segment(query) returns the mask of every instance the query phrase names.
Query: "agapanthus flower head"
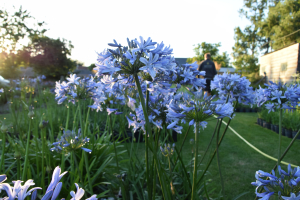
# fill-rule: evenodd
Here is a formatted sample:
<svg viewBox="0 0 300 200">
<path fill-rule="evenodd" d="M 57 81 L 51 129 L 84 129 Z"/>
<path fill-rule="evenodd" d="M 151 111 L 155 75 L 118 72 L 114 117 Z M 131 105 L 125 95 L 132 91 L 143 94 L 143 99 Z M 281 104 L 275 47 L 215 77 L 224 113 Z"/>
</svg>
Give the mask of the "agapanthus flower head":
<svg viewBox="0 0 300 200">
<path fill-rule="evenodd" d="M 207 124 L 206 120 L 213 117 L 213 114 L 218 115 L 218 118 L 230 117 L 233 112 L 233 108 L 231 103 L 224 103 L 224 101 L 213 101 L 216 96 L 208 96 L 202 92 L 202 90 L 197 91 L 192 94 L 185 93 L 175 99 L 170 100 L 170 102 L 167 106 L 166 114 L 168 124 L 167 128 L 169 129 L 178 130 L 178 127 L 181 127 L 180 122 L 184 123 L 188 121 L 190 126 L 194 125 L 194 131 L 196 131 L 196 126 L 198 125 L 203 128 L 205 128 Z"/>
<path fill-rule="evenodd" d="M 249 86 L 251 84 L 249 80 L 245 77 L 241 77 L 241 76 L 237 74 L 232 74 L 224 73 L 220 75 L 216 75 L 211 83 L 211 89 L 215 89 L 218 91 L 219 97 L 220 99 L 225 100 L 226 100 L 228 96 L 230 97 L 230 101 L 233 101 L 238 100 L 239 103 L 250 104 L 248 103 L 253 104 L 253 88 Z"/>
<path fill-rule="evenodd" d="M 299 197 L 300 199 L 300 170 L 299 166 L 293 169 L 292 168 L 290 164 L 288 166 L 288 170 L 287 172 L 283 170 L 282 170 L 280 166 L 278 166 L 279 177 L 277 177 L 274 170 L 270 173 L 265 172 L 260 170 L 256 172 L 255 176 L 256 178 L 256 182 L 252 182 L 251 184 L 255 186 L 256 186 L 256 192 L 257 197 L 262 197 L 262 199 L 269 199 L 272 195 L 281 197 L 281 199 L 288 199 L 292 197 L 297 199 Z M 264 190 L 264 192 L 260 193 L 258 191 L 262 186 Z M 295 194 L 299 196 L 296 197 Z"/>
<path fill-rule="evenodd" d="M 164 156 L 168 157 L 172 156 L 175 150 L 174 151 L 175 145 L 175 144 L 174 142 L 172 146 L 169 144 L 164 144 L 164 147 L 160 146 L 161 151 Z"/>
<path fill-rule="evenodd" d="M 56 142 L 53 143 L 54 147 L 49 150 L 53 151 L 62 152 L 62 151 L 66 152 L 70 152 L 80 148 L 85 151 L 89 153 L 91 153 L 91 150 L 83 147 L 87 143 L 88 143 L 90 139 L 86 137 L 84 138 L 81 133 L 81 129 L 79 129 L 77 133 L 74 130 L 72 131 L 69 130 L 65 131 L 61 137 L 61 139 Z"/>
<path fill-rule="evenodd" d="M 204 88 L 206 84 L 206 79 L 201 79 L 197 77 L 201 76 L 205 76 L 206 72 L 204 71 L 198 71 L 198 67 L 197 62 L 195 62 L 191 64 L 185 64 L 181 65 L 177 64 L 174 71 L 169 75 L 173 77 L 172 80 L 172 82 L 176 84 L 191 86 L 192 86 L 191 89 L 194 89 L 199 90 L 200 88 Z"/>
<path fill-rule="evenodd" d="M 58 102 L 58 104 L 59 104 L 63 103 L 66 99 L 67 100 L 75 105 L 76 99 L 84 99 L 92 97 L 94 92 L 95 92 L 96 83 L 94 81 L 93 77 L 89 77 L 85 78 L 76 77 L 76 74 L 71 74 L 69 78 L 66 79 L 70 82 L 64 82 L 66 81 L 61 82 L 57 81 L 56 83 L 55 94 L 55 98 Z"/>
<path fill-rule="evenodd" d="M 97 76 L 105 75 L 109 74 L 115 77 L 119 74 L 125 77 L 129 77 L 140 72 L 143 72 L 150 75 L 151 79 L 153 80 L 160 77 L 161 73 L 169 75 L 174 69 L 176 65 L 174 58 L 170 56 L 172 53 L 172 49 L 169 47 L 164 47 L 163 43 L 158 44 L 150 38 L 146 40 L 141 36 L 138 41 L 137 39 L 130 41 L 128 38 L 128 46 L 123 46 L 119 44 L 114 40 L 114 43 L 109 43 L 109 46 L 116 48 L 114 49 L 109 49 L 100 54 L 99 53 L 98 63 L 96 63 L 97 68 L 93 68 L 97 71 Z"/>
<path fill-rule="evenodd" d="M 269 84 L 265 84 L 266 88 L 260 88 L 256 90 L 255 99 L 256 102 L 258 106 L 260 106 L 267 102 L 269 103 L 265 104 L 265 105 L 269 112 L 274 112 L 275 108 L 280 109 L 293 109 L 297 106 L 300 105 L 300 85 L 298 84 L 289 84 L 291 85 L 284 84 L 280 82 L 276 84 L 270 80 Z"/>
</svg>

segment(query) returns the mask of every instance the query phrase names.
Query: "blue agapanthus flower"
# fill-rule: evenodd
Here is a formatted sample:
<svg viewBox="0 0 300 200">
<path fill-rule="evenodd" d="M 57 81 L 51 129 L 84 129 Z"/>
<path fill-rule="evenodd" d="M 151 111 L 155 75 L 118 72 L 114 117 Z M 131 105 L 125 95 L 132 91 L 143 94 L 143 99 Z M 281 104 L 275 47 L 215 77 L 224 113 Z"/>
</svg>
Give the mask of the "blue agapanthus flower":
<svg viewBox="0 0 300 200">
<path fill-rule="evenodd" d="M 184 123 L 189 122 L 189 126 L 194 125 L 194 131 L 196 131 L 196 126 L 198 123 L 200 127 L 205 128 L 207 124 L 207 120 L 213 117 L 213 114 L 218 115 L 218 118 L 230 117 L 233 112 L 233 108 L 232 103 L 225 103 L 222 101 L 217 102 L 212 100 L 214 100 L 216 96 L 207 96 L 206 94 L 202 95 L 202 90 L 199 91 L 195 92 L 194 91 L 192 95 L 187 93 L 183 93 L 179 96 L 174 96 L 174 97 L 167 106 L 167 122 L 169 122 L 168 129 L 181 130 L 182 128 L 180 122 Z"/>
<path fill-rule="evenodd" d="M 80 148 L 86 152 L 90 153 L 93 151 L 89 149 L 82 147 L 87 143 L 88 143 L 90 139 L 86 137 L 84 138 L 81 133 L 81 129 L 79 129 L 77 133 L 77 135 L 74 130 L 72 131 L 69 130 L 65 131 L 61 137 L 61 139 L 56 142 L 53 143 L 54 147 L 49 150 L 54 151 L 61 152 L 63 151 L 70 152 Z"/>
<path fill-rule="evenodd" d="M 281 199 L 287 199 L 300 198 L 300 168 L 299 166 L 293 169 L 292 168 L 290 164 L 288 166 L 288 170 L 287 172 L 283 170 L 279 165 L 278 167 L 279 177 L 277 177 L 274 170 L 273 169 L 271 173 L 264 172 L 260 170 L 256 172 L 255 176 L 256 180 L 256 182 L 252 182 L 251 184 L 255 186 L 256 186 L 256 196 L 261 198 L 262 199 L 268 199 L 272 196 L 277 196 Z M 261 193 L 258 192 L 262 187 L 264 191 Z"/>
<path fill-rule="evenodd" d="M 270 112 L 274 112 L 276 108 L 277 109 L 294 109 L 295 107 L 300 105 L 300 85 L 298 84 L 292 84 L 290 85 L 284 84 L 280 82 L 277 84 L 271 81 L 270 80 L 269 84 L 265 84 L 266 88 L 260 88 L 256 90 L 255 96 L 255 100 L 258 106 L 260 106 L 267 102 L 268 102 L 265 106 L 269 111 Z"/>
<path fill-rule="evenodd" d="M 69 78 L 67 78 L 68 82 L 62 81 L 64 82 L 56 82 L 55 93 L 55 100 L 56 98 L 58 104 L 61 104 L 66 100 L 75 104 L 75 99 L 84 99 L 92 97 L 96 87 L 97 86 L 95 82 L 93 77 L 89 77 L 83 78 L 77 77 L 76 74 L 71 74 Z"/>
<path fill-rule="evenodd" d="M 220 99 L 225 100 L 226 100 L 228 96 L 230 97 L 229 101 L 233 101 L 238 100 L 239 103 L 250 104 L 254 104 L 253 99 L 254 95 L 253 88 L 249 86 L 251 84 L 249 80 L 245 77 L 241 77 L 241 76 L 237 74 L 232 74 L 224 73 L 220 75 L 216 75 L 211 83 L 211 89 L 215 89 L 218 91 L 219 97 Z"/>
<path fill-rule="evenodd" d="M 141 36 L 138 41 L 137 39 L 130 41 L 128 38 L 128 46 L 123 46 L 119 44 L 114 40 L 114 43 L 108 44 L 112 47 L 117 47 L 114 49 L 109 49 L 99 54 L 98 55 L 98 63 L 96 63 L 96 68 L 93 69 L 97 71 L 97 76 L 105 75 L 109 74 L 115 76 L 120 75 L 124 78 L 129 77 L 139 72 L 143 72 L 149 75 L 153 80 L 159 78 L 162 72 L 164 74 L 169 74 L 174 71 L 176 66 L 174 57 L 170 56 L 172 53 L 172 49 L 169 47 L 164 47 L 163 43 L 157 45 L 157 43 L 153 42 L 151 38 L 145 40 Z"/>
</svg>

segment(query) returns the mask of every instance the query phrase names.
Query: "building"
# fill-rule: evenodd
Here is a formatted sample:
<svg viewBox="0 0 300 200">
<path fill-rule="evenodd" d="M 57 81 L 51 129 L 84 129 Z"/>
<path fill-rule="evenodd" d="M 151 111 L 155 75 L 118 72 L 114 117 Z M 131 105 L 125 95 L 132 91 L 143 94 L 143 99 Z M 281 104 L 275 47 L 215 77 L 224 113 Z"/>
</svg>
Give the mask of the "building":
<svg viewBox="0 0 300 200">
<path fill-rule="evenodd" d="M 284 83 L 293 81 L 294 77 L 295 74 L 300 71 L 300 47 L 299 49 L 300 43 L 296 43 L 283 48 L 282 48 L 270 53 L 263 55 L 260 59 L 260 76 L 264 76 L 264 73 L 266 73 L 267 81 L 271 81 L 275 82 L 279 81 L 286 82 Z"/>
<path fill-rule="evenodd" d="M 74 74 L 75 74 L 79 77 L 90 77 L 92 75 L 93 77 L 94 73 L 88 69 L 88 67 L 81 66 L 77 65 L 76 70 L 74 70 Z"/>
</svg>

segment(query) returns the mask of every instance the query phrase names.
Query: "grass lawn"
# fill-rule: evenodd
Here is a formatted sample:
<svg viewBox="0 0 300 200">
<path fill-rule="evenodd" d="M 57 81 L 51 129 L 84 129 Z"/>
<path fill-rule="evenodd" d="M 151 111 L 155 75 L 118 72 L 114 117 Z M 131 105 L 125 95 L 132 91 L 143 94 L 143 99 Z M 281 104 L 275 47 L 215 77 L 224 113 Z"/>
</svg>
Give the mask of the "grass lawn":
<svg viewBox="0 0 300 200">
<path fill-rule="evenodd" d="M 240 194 L 246 192 L 250 192 L 239 199 L 250 200 L 255 199 L 255 187 L 250 184 L 255 181 L 255 172 L 258 170 L 262 170 L 268 172 L 273 168 L 276 162 L 267 158 L 260 154 L 250 147 L 229 129 L 219 149 L 220 155 L 220 160 L 225 189 L 225 199 L 231 200 Z M 258 117 L 256 113 L 237 113 L 230 125 L 233 129 L 253 145 L 265 153 L 276 158 L 278 157 L 278 134 L 270 130 L 263 128 L 256 124 L 257 118 Z M 209 169 L 209 173 L 207 173 L 206 180 L 210 179 L 212 180 L 207 187 L 208 191 L 215 189 L 210 196 L 215 198 L 221 190 L 220 179 L 216 160 L 215 158 Z M 199 137 L 199 152 L 201 157 L 206 149 L 214 130 L 216 123 L 216 119 L 208 122 L 207 128 L 205 130 L 201 130 Z M 283 160 L 298 166 L 300 165 L 300 140 L 296 140 L 293 146 Z M 191 157 L 192 146 L 189 142 L 189 140 L 194 138 L 194 135 L 192 127 L 183 148 L 182 156 L 185 163 L 190 163 Z M 216 139 L 214 138 L 212 145 L 199 170 L 203 170 L 215 148 L 216 144 Z M 145 153 L 145 147 L 144 143 L 139 143 L 139 148 L 136 152 L 143 161 Z M 291 139 L 283 136 L 281 152 L 283 153 L 288 144 L 290 143 Z M 175 146 L 180 147 L 187 127 L 184 127 L 182 135 L 178 135 L 179 139 Z M 12 121 L 10 114 L 0 114 L 1 120 L 5 117 L 7 121 Z M 282 168 L 286 170 L 286 166 L 282 164 Z M 200 171 L 198 178 L 202 174 Z M 223 123 L 222 128 L 226 127 Z M 225 119 L 226 123 L 229 119 Z"/>
<path fill-rule="evenodd" d="M 240 199 L 255 199 L 255 187 L 250 184 L 255 181 L 254 173 L 258 170 L 262 170 L 268 172 L 273 168 L 276 162 L 267 158 L 260 154 L 250 147 L 230 130 L 228 130 L 224 139 L 219 149 L 220 155 L 220 160 L 225 189 L 225 199 L 232 199 L 241 193 L 249 191 L 249 193 Z M 278 137 L 279 135 L 272 131 L 262 127 L 256 124 L 257 117 L 257 113 L 237 113 L 230 125 L 235 131 L 256 147 L 265 153 L 276 158 L 278 157 Z M 221 189 L 220 179 L 216 160 L 215 158 L 209 170 L 210 174 L 206 177 L 213 180 L 209 185 L 209 189 L 216 188 L 215 192 L 219 192 Z M 283 160 L 298 166 L 300 165 L 300 140 L 296 140 L 294 144 Z M 216 122 L 212 120 L 208 125 L 208 126 L 200 135 L 200 154 L 203 154 L 212 135 Z M 292 139 L 286 137 L 282 137 L 282 143 L 281 152 L 283 152 Z M 189 138 L 193 138 L 193 132 L 189 133 Z M 216 145 L 216 139 L 213 142 L 213 149 Z M 286 166 L 282 164 L 282 168 L 286 170 Z M 203 163 L 207 164 L 207 159 L 205 159 Z M 186 144 L 187 149 L 190 144 Z M 211 147 L 211 153 L 214 151 Z"/>
<path fill-rule="evenodd" d="M 220 160 L 225 190 L 225 199 L 231 200 L 245 192 L 250 192 L 239 199 L 252 200 L 255 198 L 255 187 L 251 185 L 251 182 L 255 182 L 255 171 L 262 170 L 268 172 L 273 168 L 276 162 L 267 158 L 260 154 L 250 147 L 230 130 L 228 129 L 224 139 L 219 149 Z M 237 113 L 230 125 L 235 131 L 258 149 L 271 156 L 277 158 L 278 156 L 278 137 L 279 135 L 272 131 L 262 127 L 256 124 L 257 118 L 258 117 L 257 113 Z M 207 188 L 209 190 L 215 189 L 210 196 L 213 197 L 217 197 L 221 189 L 220 179 L 216 160 L 216 156 L 209 169 L 209 174 L 208 172 L 205 180 L 212 179 Z M 199 152 L 202 156 L 213 133 L 216 124 L 216 120 L 209 121 L 207 128 L 201 131 L 199 137 Z M 296 140 L 294 144 L 283 160 L 289 163 L 299 166 L 300 164 L 300 140 Z M 192 147 L 189 142 L 189 140 L 195 137 L 192 128 L 189 133 L 183 149 L 183 159 L 185 163 L 189 163 L 191 160 L 191 155 Z M 206 156 L 200 169 L 203 170 L 216 146 L 216 140 L 215 137 L 209 150 L 210 154 Z M 281 151 L 282 154 L 292 139 L 282 136 L 282 141 Z M 144 156 L 144 144 L 140 143 L 137 153 L 142 159 Z M 179 136 L 179 141 L 175 144 L 179 149 L 185 132 L 183 130 L 183 134 Z M 285 171 L 288 167 L 282 163 L 282 167 Z M 225 119 L 226 123 L 229 119 Z M 223 123 L 223 129 L 225 126 Z"/>
</svg>

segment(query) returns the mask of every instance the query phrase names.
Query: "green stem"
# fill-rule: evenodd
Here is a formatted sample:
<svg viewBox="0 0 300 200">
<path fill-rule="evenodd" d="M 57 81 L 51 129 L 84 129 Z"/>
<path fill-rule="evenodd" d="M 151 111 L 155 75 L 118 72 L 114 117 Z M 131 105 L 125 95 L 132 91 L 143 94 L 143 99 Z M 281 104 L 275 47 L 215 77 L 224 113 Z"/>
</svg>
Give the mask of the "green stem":
<svg viewBox="0 0 300 200">
<path fill-rule="evenodd" d="M 147 186 L 149 197 L 149 199 L 152 199 L 151 185 L 150 184 L 148 160 L 148 135 L 151 135 L 150 137 L 152 137 L 152 135 L 150 128 L 150 124 L 147 112 L 147 106 L 146 108 L 144 97 L 141 88 L 137 73 L 136 75 L 135 73 L 134 76 L 135 80 L 138 90 L 139 96 L 143 110 L 144 115 L 146 123 L 145 143 L 145 156 L 146 172 L 146 176 Z"/>
<path fill-rule="evenodd" d="M 82 184 L 84 184 L 84 180 L 83 180 L 81 172 L 77 161 L 76 155 L 74 151 L 72 151 L 73 160 L 74 160 L 76 168 L 77 168 L 79 176 L 81 180 Z"/>
<path fill-rule="evenodd" d="M 3 173 L 4 173 L 5 169 L 5 165 L 4 167 L 5 163 L 4 164 L 5 157 L 4 159 L 5 151 L 6 138 L 6 134 L 5 132 L 1 132 L 2 134 L 2 152 L 1 157 L 0 172 Z M 3 171 L 2 169 L 3 167 Z"/>
<path fill-rule="evenodd" d="M 115 138 L 113 133 L 112 120 L 111 115 L 109 115 L 110 124 L 109 122 L 110 125 L 111 133 L 113 141 L 115 154 L 117 167 L 118 169 L 119 167 L 118 161 L 117 150 L 115 142 Z"/>
<path fill-rule="evenodd" d="M 24 167 L 22 176 L 22 180 L 25 181 L 26 179 L 27 165 L 28 165 L 29 157 L 29 147 L 30 135 L 31 131 L 30 133 L 31 127 L 31 119 L 29 119 L 29 127 L 28 131 L 26 148 L 25 156 Z"/>
<path fill-rule="evenodd" d="M 278 153 L 278 157 L 277 166 L 280 165 L 281 150 L 281 142 L 282 128 L 282 109 L 280 109 L 279 112 L 279 140 Z"/>
<path fill-rule="evenodd" d="M 89 165 L 87 154 L 87 152 L 84 152 L 85 161 L 85 165 L 87 173 L 88 179 L 89 184 L 90 194 L 93 194 L 93 190 L 92 183 L 90 176 Z"/>
<path fill-rule="evenodd" d="M 86 134 L 87 130 L 88 122 L 90 110 L 92 108 L 88 107 L 88 111 L 86 117 L 86 122 L 85 122 L 84 135 L 83 133 L 84 137 L 87 136 L 87 132 Z M 91 101 L 90 99 L 90 105 L 91 103 L 92 99 Z"/>
<path fill-rule="evenodd" d="M 17 178 L 19 181 L 21 172 L 19 171 L 21 171 L 20 166 L 21 165 L 20 162 L 20 158 L 17 158 Z"/>
<path fill-rule="evenodd" d="M 193 176 L 192 191 L 192 195 L 191 199 L 193 200 L 196 199 L 196 189 L 197 183 L 196 185 L 197 177 L 197 166 L 198 150 L 198 138 L 199 128 L 199 124 L 197 121 L 196 125 L 195 140 L 195 148 L 194 157 L 195 155 L 194 162 L 194 167 Z"/>
<path fill-rule="evenodd" d="M 208 151 L 214 137 L 215 133 L 216 133 L 218 128 L 219 120 L 217 120 L 217 122 L 214 132 L 208 145 L 199 163 L 201 164 L 205 157 Z"/>
<path fill-rule="evenodd" d="M 182 143 L 180 148 L 179 153 L 181 153 L 182 149 L 188 134 L 191 126 L 189 126 L 187 130 Z M 179 154 L 178 154 L 174 164 L 175 166 L 179 158 Z"/>
<path fill-rule="evenodd" d="M 138 91 L 140 99 L 140 102 L 142 106 L 146 124 L 146 134 L 147 138 L 149 135 L 149 140 L 151 140 L 147 143 L 145 144 L 148 145 L 144 148 L 151 148 L 149 149 L 153 152 L 153 156 L 156 162 L 157 172 L 161 184 L 163 195 L 163 196 L 166 200 L 166 198 L 172 199 L 171 198 L 170 190 L 167 188 L 166 183 L 164 179 L 165 175 L 165 173 L 160 165 L 159 159 L 157 157 L 157 149 L 155 148 L 155 144 L 153 141 L 153 136 L 150 128 L 150 124 L 149 119 L 146 108 L 145 102 L 140 83 L 138 77 L 138 76 L 135 72 L 134 77 L 135 81 Z M 152 185 L 150 181 L 149 174 L 150 173 L 149 168 L 146 167 L 147 188 L 148 189 L 149 199 L 152 199 Z M 149 164 L 145 165 L 148 166 L 148 165 Z"/>
<path fill-rule="evenodd" d="M 181 162 L 182 166 L 182 168 L 184 171 L 185 175 L 187 178 L 189 185 L 190 188 L 192 188 L 192 185 L 189 178 L 187 177 L 189 177 L 187 172 L 186 169 L 186 168 L 183 161 L 181 156 L 180 155 L 181 149 L 179 152 L 176 146 L 174 147 L 176 148 L 174 148 L 178 156 L 177 159 Z M 171 143 L 175 143 L 172 137 L 170 131 L 169 134 L 169 139 L 173 142 Z M 175 167 L 177 161 L 178 160 L 176 160 L 174 164 Z M 188 134 L 189 130 L 189 128 L 187 132 Z M 190 126 L 189 127 L 190 129 Z M 191 171 L 192 173 L 192 170 Z"/>
<path fill-rule="evenodd" d="M 172 170 L 171 165 L 170 156 L 168 156 L 169 167 L 170 175 L 170 181 L 171 191 L 174 198 L 175 192 L 175 188 L 173 187 L 172 178 Z"/>
<path fill-rule="evenodd" d="M 216 153 L 216 148 L 211 158 L 206 167 L 197 183 L 197 185 L 200 183 L 208 169 Z M 229 119 L 227 124 L 220 139 L 218 143 L 218 146 L 220 146 L 221 142 L 222 142 L 226 132 L 230 124 L 231 120 L 232 117 L 234 113 L 233 112 L 230 119 Z M 235 108 L 238 103 L 237 101 L 234 107 L 234 110 Z"/>
<path fill-rule="evenodd" d="M 216 147 L 217 159 L 217 163 L 220 177 L 222 189 L 222 193 L 224 197 L 224 184 L 222 175 L 221 170 L 219 155 L 219 149 L 218 144 L 219 138 L 220 126 L 220 124 L 217 132 L 216 141 Z M 222 121 L 222 119 L 220 123 L 221 125 Z"/>
<path fill-rule="evenodd" d="M 42 132 L 42 181 L 41 179 L 42 183 L 43 193 L 45 193 L 45 168 L 44 170 L 45 162 L 45 133 L 46 129 L 44 127 L 41 132 Z"/>
<path fill-rule="evenodd" d="M 65 128 L 64 130 L 67 131 L 68 130 L 68 126 L 70 115 L 70 111 L 68 103 L 67 105 L 67 116 Z M 64 152 L 62 152 L 61 165 L 61 171 L 64 171 L 65 167 L 65 157 Z"/>
</svg>

